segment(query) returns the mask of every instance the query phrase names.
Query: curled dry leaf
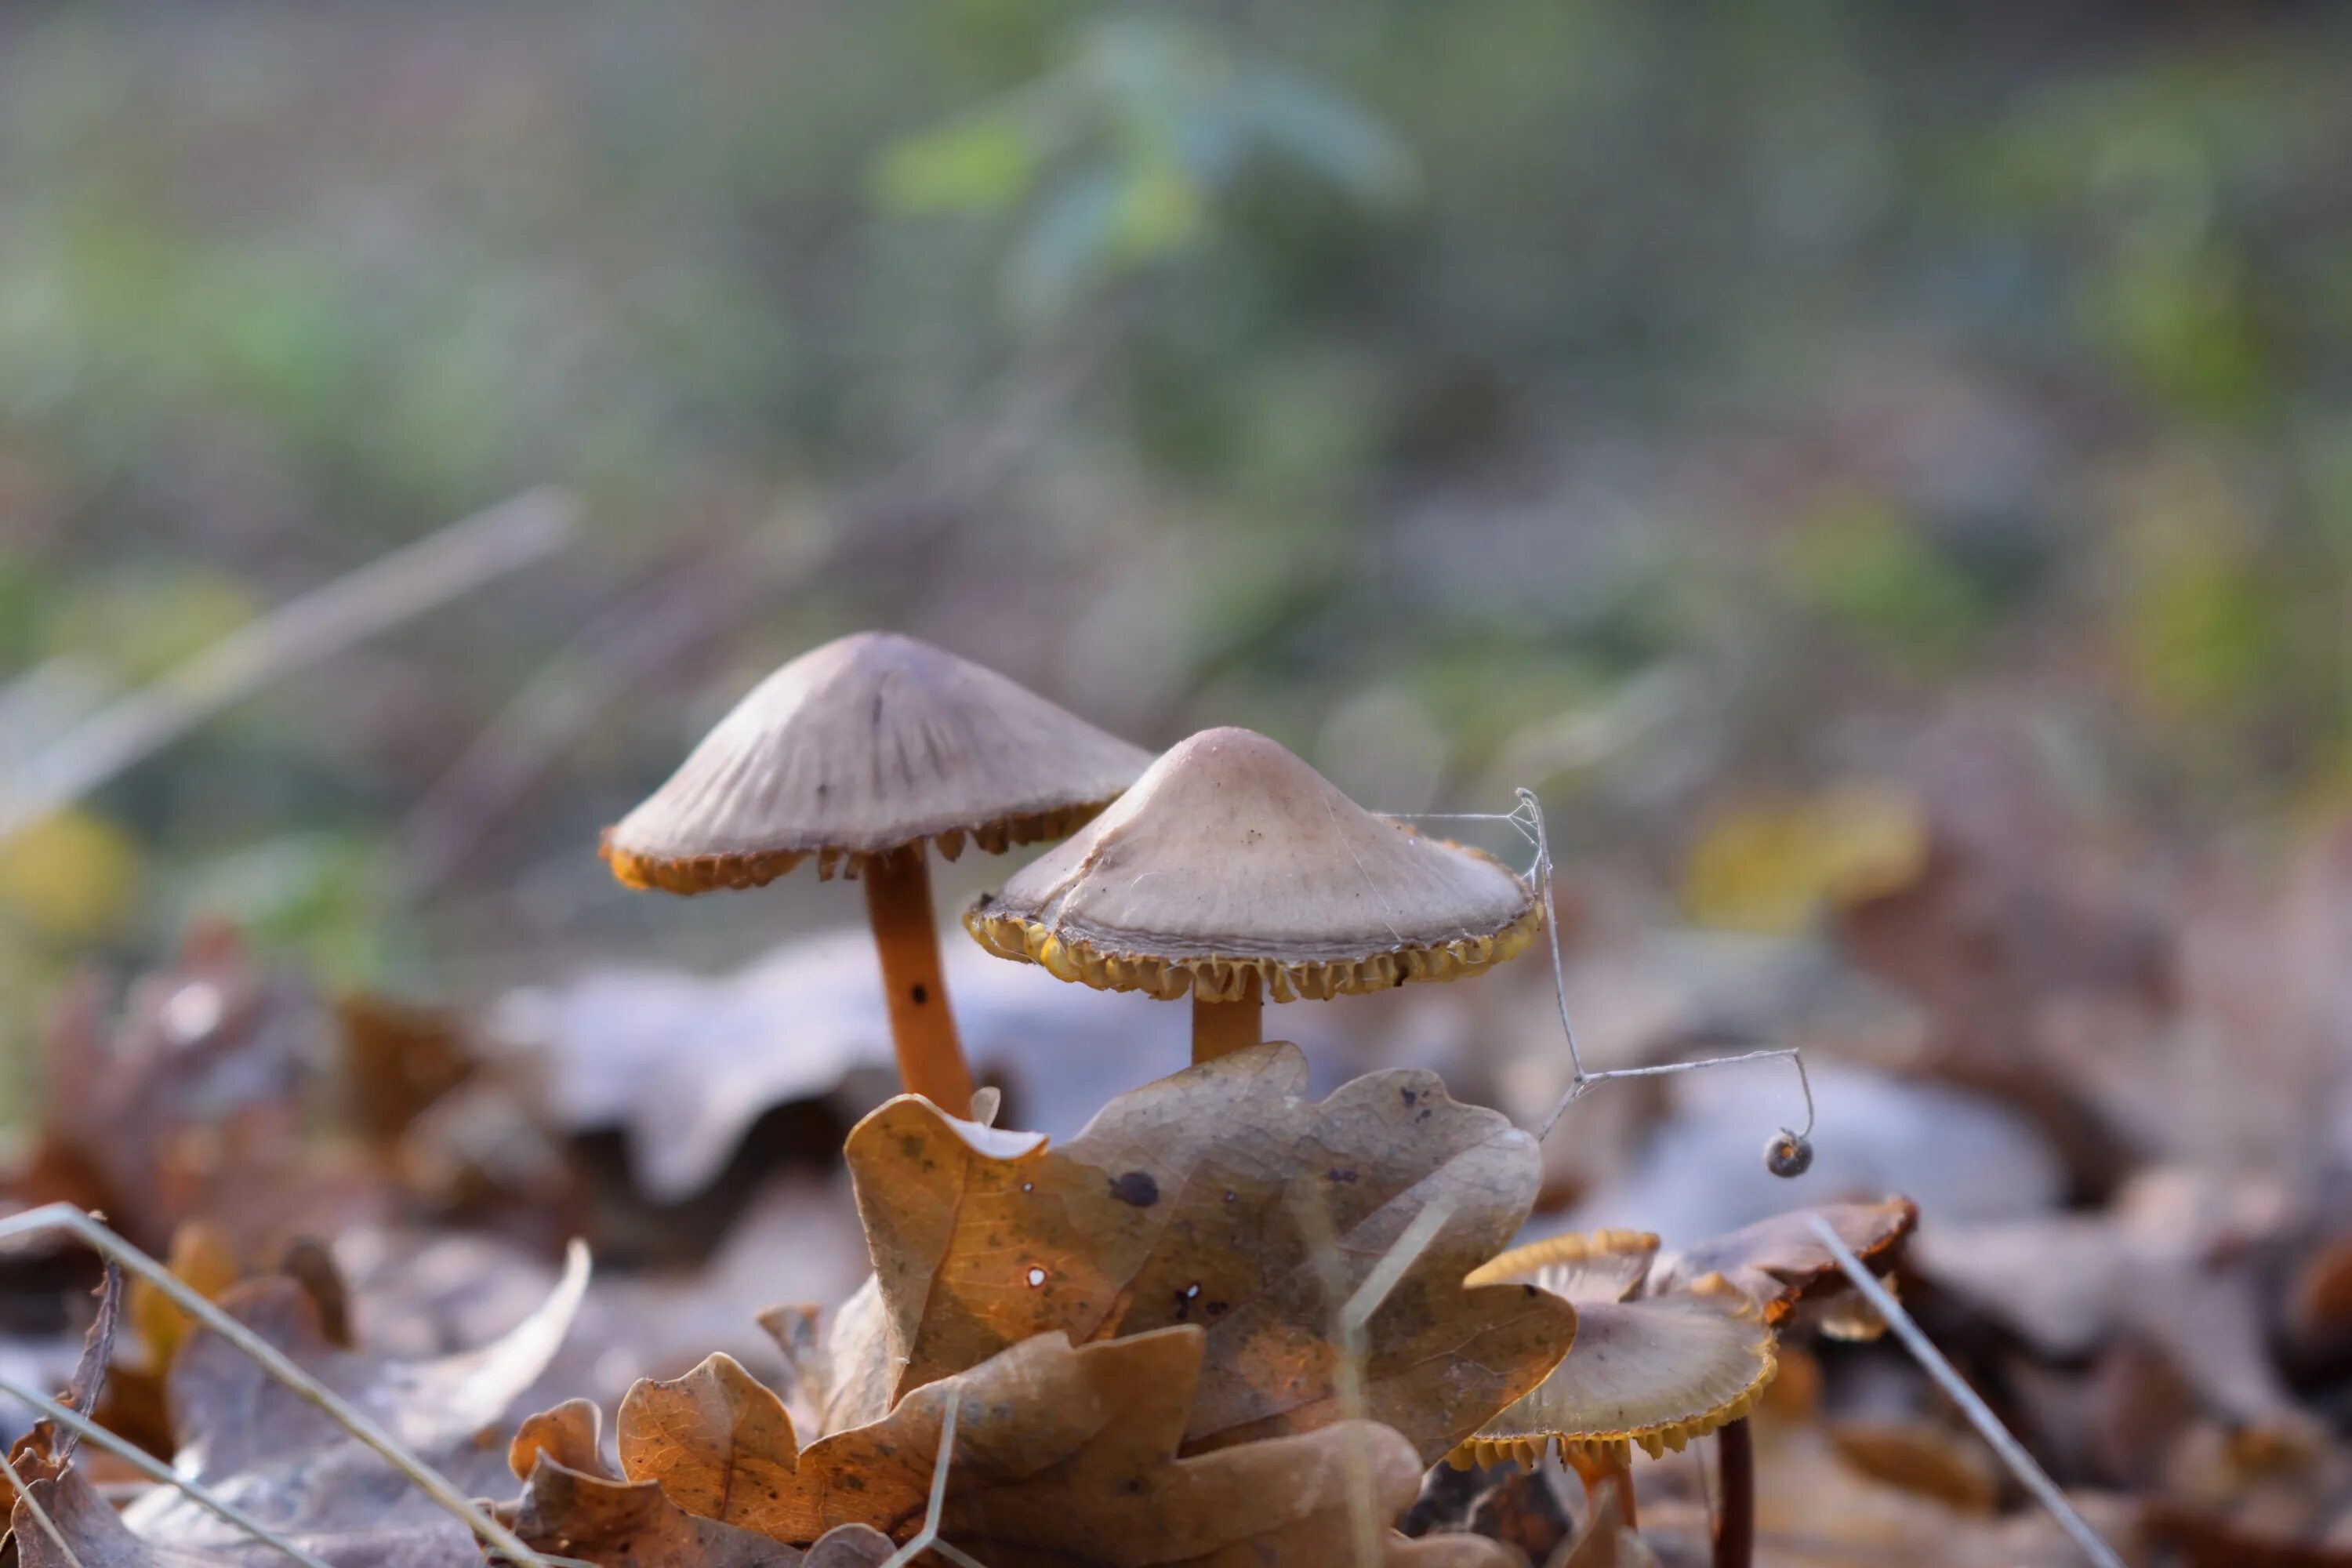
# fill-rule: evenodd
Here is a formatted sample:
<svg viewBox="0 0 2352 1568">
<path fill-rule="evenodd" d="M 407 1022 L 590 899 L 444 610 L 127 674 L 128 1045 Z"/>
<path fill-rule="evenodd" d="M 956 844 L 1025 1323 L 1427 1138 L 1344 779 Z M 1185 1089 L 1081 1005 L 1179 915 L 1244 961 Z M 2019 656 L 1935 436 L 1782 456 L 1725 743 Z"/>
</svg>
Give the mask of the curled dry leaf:
<svg viewBox="0 0 2352 1568">
<path fill-rule="evenodd" d="M 625 1481 L 608 1473 L 600 1456 L 598 1408 L 587 1400 L 573 1400 L 524 1421 L 509 1448 L 509 1464 L 525 1484 L 520 1499 L 501 1512 L 527 1543 L 544 1552 L 634 1568 L 871 1568 L 892 1555 L 893 1542 L 868 1526 L 849 1524 L 827 1532 L 805 1551 L 681 1509 L 653 1481 Z"/>
<path fill-rule="evenodd" d="M 168 1381 L 181 1472 L 266 1523 L 314 1545 L 332 1540 L 398 1541 L 420 1552 L 471 1551 L 468 1535 L 388 1464 L 225 1340 L 201 1329 L 180 1349 Z M 478 1349 L 429 1361 L 399 1361 L 337 1349 L 325 1338 L 316 1305 L 297 1281 L 280 1276 L 252 1281 L 230 1290 L 221 1306 L 336 1393 L 361 1408 L 460 1488 L 479 1494 L 506 1490 L 502 1447 L 485 1437 L 552 1359 L 578 1309 L 589 1274 L 584 1249 L 575 1248 L 562 1279 L 545 1302 L 509 1333 Z M 125 1510 L 126 1523 L 152 1542 L 227 1554 L 254 1549 L 251 1541 L 179 1493 L 158 1489 Z"/>
<path fill-rule="evenodd" d="M 643 1384 L 623 1406 L 617 1437 L 627 1479 L 656 1483 L 676 1502 L 719 1509 L 727 1523 L 790 1542 L 810 1542 L 845 1524 L 870 1524 L 902 1541 L 922 1527 L 950 1400 L 959 1410 L 940 1528 L 943 1538 L 994 1568 L 1085 1563 L 1108 1565 L 1345 1563 L 1351 1557 L 1350 1483 L 1360 1478 L 1381 1521 L 1391 1520 L 1415 1493 L 1422 1466 L 1404 1438 L 1370 1422 L 1351 1421 L 1182 1458 L 1179 1454 L 1207 1342 L 1202 1328 L 1185 1325 L 1077 1347 L 1058 1332 L 1037 1335 L 955 1375 L 914 1389 L 880 1420 L 797 1447 L 781 1401 L 719 1357 L 672 1384 Z M 1395 1537 L 1387 1549 L 1391 1564 L 1494 1563 L 1492 1543 L 1411 1543 Z"/>
<path fill-rule="evenodd" d="M 97 1409 L 103 1394 L 124 1297 L 123 1277 L 118 1266 L 109 1260 L 97 1292 L 98 1308 L 65 1389 L 58 1395 L 59 1403 L 86 1415 Z M 29 1485 L 59 1477 L 70 1464 L 80 1439 L 77 1431 L 45 1419 L 37 1422 L 12 1448 L 10 1458 L 16 1474 Z M 0 1476 L 0 1509 L 14 1510 L 16 1497 L 7 1479 Z"/>
<path fill-rule="evenodd" d="M 1918 1205 L 1899 1194 L 1876 1203 L 1835 1204 L 1779 1215 L 1712 1238 L 1662 1259 L 1648 1279 L 1648 1294 L 1696 1289 L 1712 1277 L 1750 1301 L 1776 1329 L 1787 1323 L 1801 1303 L 1844 1291 L 1847 1283 L 1836 1259 L 1811 1230 L 1810 1217 L 1820 1215 L 1863 1263 L 1882 1276 L 1894 1267 L 1917 1222 Z"/>
<path fill-rule="evenodd" d="M 1451 1215 L 1370 1318 L 1363 1371 L 1366 1415 L 1402 1433 L 1426 1462 L 1542 1379 L 1575 1336 L 1575 1311 L 1560 1298 L 1514 1286 L 1465 1287 L 1464 1275 L 1506 1243 L 1527 1215 L 1540 1178 L 1535 1142 L 1496 1112 L 1454 1102 L 1433 1074 L 1391 1070 L 1355 1079 L 1318 1104 L 1303 1098 L 1307 1065 L 1296 1047 L 1275 1043 L 1234 1053 L 1117 1097 L 1066 1147 L 958 1121 L 912 1096 L 888 1102 L 854 1129 L 845 1149 L 877 1269 L 886 1377 L 871 1378 L 877 1349 L 854 1345 L 835 1354 L 838 1386 L 899 1397 L 1041 1333 L 1060 1331 L 1079 1343 L 1191 1323 L 1204 1330 L 1204 1362 L 1183 1442 L 1189 1453 L 1338 1420 L 1338 1310 L 1297 1205 L 1319 1203 L 1353 1289 L 1425 1207 L 1443 1203 Z M 873 1419 L 882 1405 L 834 1398 L 831 1420 Z"/>
</svg>

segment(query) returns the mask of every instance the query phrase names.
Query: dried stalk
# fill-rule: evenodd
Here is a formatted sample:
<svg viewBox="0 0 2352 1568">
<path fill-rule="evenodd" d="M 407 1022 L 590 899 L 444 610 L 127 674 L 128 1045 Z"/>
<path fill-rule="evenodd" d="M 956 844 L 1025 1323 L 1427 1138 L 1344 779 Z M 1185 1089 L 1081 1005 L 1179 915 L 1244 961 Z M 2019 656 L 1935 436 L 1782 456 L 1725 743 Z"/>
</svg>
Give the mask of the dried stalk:
<svg viewBox="0 0 2352 1568">
<path fill-rule="evenodd" d="M 1854 1289 L 1869 1301 L 1919 1364 L 1958 1406 L 2015 1476 L 2053 1516 L 2092 1563 L 2102 1568 L 2124 1568 L 2119 1557 L 2077 1512 L 2064 1494 L 1977 1393 L 1969 1386 L 1896 1300 L 1873 1275 L 1827 1222 L 1818 1215 L 1808 1215 L 1810 1227 L 1832 1255 Z"/>
<path fill-rule="evenodd" d="M 0 1375 L 0 1391 L 22 1400 L 48 1420 L 71 1428 L 85 1440 L 114 1456 L 159 1483 L 175 1488 L 219 1518 L 309 1568 L 332 1568 L 323 1560 L 276 1532 L 237 1507 L 215 1496 L 193 1479 L 178 1476 L 171 1468 L 78 1411 L 11 1379 Z"/>
<path fill-rule="evenodd" d="M 274 1346 L 170 1273 L 167 1268 L 84 1212 L 60 1202 L 0 1219 L 0 1241 L 58 1231 L 76 1237 L 152 1285 L 184 1310 L 251 1358 L 282 1385 L 315 1407 L 395 1468 L 432 1500 L 499 1552 L 527 1568 L 551 1568 L 548 1560 L 492 1518 L 370 1416 L 327 1388 Z M 567 1255 L 566 1276 L 584 1275 L 588 1265 L 585 1247 L 575 1240 Z"/>
</svg>

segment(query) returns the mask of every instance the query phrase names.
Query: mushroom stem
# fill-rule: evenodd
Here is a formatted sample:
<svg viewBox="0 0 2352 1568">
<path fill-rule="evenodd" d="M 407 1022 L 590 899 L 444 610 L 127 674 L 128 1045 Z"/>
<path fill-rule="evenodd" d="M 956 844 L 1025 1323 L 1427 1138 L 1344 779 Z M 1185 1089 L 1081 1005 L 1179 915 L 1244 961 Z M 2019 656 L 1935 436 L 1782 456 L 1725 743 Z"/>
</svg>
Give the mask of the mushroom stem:
<svg viewBox="0 0 2352 1568">
<path fill-rule="evenodd" d="M 945 989 L 924 844 L 919 842 L 887 853 L 866 857 L 859 868 L 880 963 L 889 1020 L 902 1087 L 957 1118 L 969 1115 L 972 1081 L 961 1050 Z"/>
<path fill-rule="evenodd" d="M 1639 1531 L 1633 1472 L 1629 1464 L 1615 1467 L 1614 1475 L 1622 1527 L 1629 1531 Z"/>
<path fill-rule="evenodd" d="M 1727 1423 L 1717 1436 L 1717 1454 L 1722 1497 L 1721 1511 L 1715 1536 L 1712 1560 L 1714 1568 L 1749 1568 L 1752 1560 L 1755 1516 L 1753 1442 L 1748 1419 L 1743 1418 Z"/>
<path fill-rule="evenodd" d="M 1561 1454 L 1562 1462 L 1576 1473 L 1582 1485 L 1586 1500 L 1588 1521 L 1599 1519 L 1604 1488 L 1614 1488 L 1620 1525 L 1626 1530 L 1638 1529 L 1631 1467 L 1599 1453 L 1591 1453 L 1568 1446 Z"/>
<path fill-rule="evenodd" d="M 1217 1001 L 1204 998 L 1196 988 L 1193 994 L 1192 1058 L 1195 1065 L 1262 1043 L 1262 987 L 1259 974 L 1254 970 L 1247 974 L 1241 997 L 1233 1001 Z"/>
</svg>

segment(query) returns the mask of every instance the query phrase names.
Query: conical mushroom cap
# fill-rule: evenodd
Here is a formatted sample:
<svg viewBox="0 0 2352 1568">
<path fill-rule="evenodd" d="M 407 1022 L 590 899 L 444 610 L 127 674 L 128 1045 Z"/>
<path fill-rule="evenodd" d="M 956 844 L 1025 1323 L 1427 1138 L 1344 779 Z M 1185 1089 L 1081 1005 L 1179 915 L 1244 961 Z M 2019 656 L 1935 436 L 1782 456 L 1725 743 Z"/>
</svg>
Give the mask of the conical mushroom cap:
<svg viewBox="0 0 2352 1568">
<path fill-rule="evenodd" d="M 1422 836 L 1364 810 L 1280 744 L 1245 729 L 1216 729 L 1194 735 L 1168 752 L 1108 811 L 965 914 L 967 928 L 992 952 L 1043 964 L 1061 978 L 1101 988 L 1237 1000 L 1255 972 L 1271 1000 L 1316 997 L 1474 973 L 1522 951 L 1538 923 L 1531 889 L 1491 856 Z"/>
<path fill-rule="evenodd" d="M 604 854 L 624 883 L 684 893 L 765 884 L 813 852 L 828 877 L 837 858 L 877 855 L 931 839 L 952 860 L 968 836 L 990 851 L 1066 834 L 1134 782 L 1150 762 L 1146 751 L 1114 738 L 1003 677 L 912 638 L 871 631 L 842 638 L 803 654 L 763 680 L 709 732 L 667 783 L 604 835 Z"/>
</svg>

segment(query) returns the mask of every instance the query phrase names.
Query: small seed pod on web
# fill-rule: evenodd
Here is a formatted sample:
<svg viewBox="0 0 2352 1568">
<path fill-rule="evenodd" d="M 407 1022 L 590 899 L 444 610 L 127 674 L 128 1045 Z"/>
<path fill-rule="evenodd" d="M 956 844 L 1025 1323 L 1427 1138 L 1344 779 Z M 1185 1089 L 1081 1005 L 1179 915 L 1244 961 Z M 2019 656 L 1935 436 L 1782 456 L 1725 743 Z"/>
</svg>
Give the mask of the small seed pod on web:
<svg viewBox="0 0 2352 1568">
<path fill-rule="evenodd" d="M 1810 1140 L 1784 1128 L 1768 1142 L 1764 1156 L 1766 1167 L 1774 1175 L 1783 1178 L 1795 1178 L 1805 1173 L 1812 1163 L 1813 1151 Z"/>
</svg>

